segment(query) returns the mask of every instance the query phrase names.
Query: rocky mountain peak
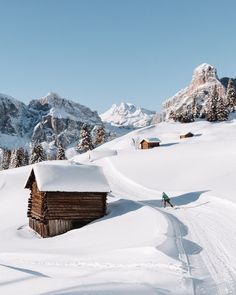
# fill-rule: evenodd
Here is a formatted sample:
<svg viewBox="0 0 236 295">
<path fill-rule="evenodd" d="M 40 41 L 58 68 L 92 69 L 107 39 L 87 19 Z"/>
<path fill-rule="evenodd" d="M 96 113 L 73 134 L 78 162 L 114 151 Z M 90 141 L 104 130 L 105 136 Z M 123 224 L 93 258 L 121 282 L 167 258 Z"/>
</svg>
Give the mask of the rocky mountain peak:
<svg viewBox="0 0 236 295">
<path fill-rule="evenodd" d="M 29 145 L 31 141 L 36 142 L 43 142 L 49 146 L 54 147 L 57 145 L 61 144 L 65 147 L 71 144 L 76 144 L 79 139 L 81 126 L 86 123 L 92 128 L 97 125 L 102 125 L 102 122 L 96 111 L 93 111 L 87 107 L 73 101 L 61 97 L 57 94 L 52 92 L 41 98 L 33 100 L 27 105 L 9 96 L 0 94 L 0 147 L 8 146 L 7 142 L 3 144 L 2 138 L 6 138 L 7 135 L 14 144 L 10 145 L 18 147 L 18 141 L 21 146 L 24 137 L 25 145 Z M 14 139 L 9 137 L 14 137 Z"/>
<path fill-rule="evenodd" d="M 194 89 L 208 82 L 214 82 L 217 80 L 219 80 L 217 75 L 217 71 L 216 68 L 206 63 L 204 63 L 195 68 L 195 69 L 193 73 L 191 84 L 191 88 Z"/>
<path fill-rule="evenodd" d="M 148 110 L 143 108 L 137 107 L 134 105 L 130 103 L 123 102 L 119 104 L 113 104 L 112 107 L 102 114 L 100 116 L 103 122 L 111 124 L 113 126 L 122 127 L 135 128 L 144 127 L 150 125 L 151 122 L 153 118 L 156 114 L 156 112 Z"/>
<path fill-rule="evenodd" d="M 0 133 L 12 135 L 20 134 L 21 135 L 27 131 L 28 127 L 28 113 L 27 108 L 25 104 L 8 95 L 2 94 L 0 94 Z M 26 118 L 23 122 L 22 118 L 24 117 Z"/>
<path fill-rule="evenodd" d="M 54 104 L 56 102 L 62 101 L 62 99 L 57 93 L 53 92 L 49 92 L 47 95 L 39 99 L 41 102 L 41 104 L 47 104 L 49 103 Z"/>
<path fill-rule="evenodd" d="M 181 90 L 172 97 L 163 102 L 163 117 L 168 120 L 171 112 L 178 112 L 182 111 L 183 107 L 187 107 L 191 108 L 196 103 L 202 110 L 204 113 L 204 107 L 206 103 L 209 98 L 209 95 L 212 91 L 215 86 L 220 96 L 223 96 L 225 93 L 225 88 L 219 79 L 217 75 L 217 71 L 215 67 L 206 63 L 204 63 L 195 68 L 190 85 L 185 88 Z"/>
</svg>

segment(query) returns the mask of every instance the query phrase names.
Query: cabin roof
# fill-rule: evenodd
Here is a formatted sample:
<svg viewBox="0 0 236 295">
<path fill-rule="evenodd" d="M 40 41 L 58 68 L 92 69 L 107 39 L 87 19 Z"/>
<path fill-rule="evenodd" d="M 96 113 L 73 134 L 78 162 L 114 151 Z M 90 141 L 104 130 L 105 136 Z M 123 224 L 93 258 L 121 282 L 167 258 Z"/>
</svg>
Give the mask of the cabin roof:
<svg viewBox="0 0 236 295">
<path fill-rule="evenodd" d="M 143 138 L 140 142 L 140 143 L 144 141 L 145 141 L 149 143 L 160 143 L 161 141 L 159 138 L 155 137 L 151 137 L 149 138 Z"/>
<path fill-rule="evenodd" d="M 108 183 L 103 173 L 102 168 L 94 165 L 77 165 L 65 164 L 61 165 L 44 163 L 40 163 L 34 164 L 26 184 L 24 188 L 31 188 L 32 183 L 35 179 L 39 190 L 43 192 L 96 192 L 109 192 L 110 188 Z"/>
</svg>

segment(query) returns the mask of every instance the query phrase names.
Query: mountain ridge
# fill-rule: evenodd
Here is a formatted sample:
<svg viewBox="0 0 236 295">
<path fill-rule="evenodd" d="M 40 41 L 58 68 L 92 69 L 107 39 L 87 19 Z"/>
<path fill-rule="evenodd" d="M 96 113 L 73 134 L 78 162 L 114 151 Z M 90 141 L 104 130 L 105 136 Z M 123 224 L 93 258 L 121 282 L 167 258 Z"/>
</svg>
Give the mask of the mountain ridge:
<svg viewBox="0 0 236 295">
<path fill-rule="evenodd" d="M 134 104 L 122 102 L 119 104 L 113 104 L 110 109 L 109 109 L 105 112 L 99 115 L 104 123 L 108 123 L 113 126 L 119 127 L 134 128 L 139 128 L 147 126 L 151 124 L 153 120 L 156 113 L 155 111 L 148 110 L 144 108 L 138 107 L 137 108 Z"/>
<path fill-rule="evenodd" d="M 93 111 L 79 103 L 61 97 L 57 94 L 52 92 L 41 98 L 31 100 L 28 105 L 8 95 L 0 95 L 0 136 L 5 135 L 16 137 L 16 139 L 25 137 L 26 145 L 29 145 L 31 141 L 36 142 L 45 142 L 50 145 L 58 145 L 60 144 L 66 147 L 76 142 L 79 138 L 79 132 L 83 123 L 86 123 L 92 127 L 96 125 L 102 125 L 102 122 L 96 111 Z M 17 146 L 17 139 L 15 142 L 15 146 Z"/>
</svg>

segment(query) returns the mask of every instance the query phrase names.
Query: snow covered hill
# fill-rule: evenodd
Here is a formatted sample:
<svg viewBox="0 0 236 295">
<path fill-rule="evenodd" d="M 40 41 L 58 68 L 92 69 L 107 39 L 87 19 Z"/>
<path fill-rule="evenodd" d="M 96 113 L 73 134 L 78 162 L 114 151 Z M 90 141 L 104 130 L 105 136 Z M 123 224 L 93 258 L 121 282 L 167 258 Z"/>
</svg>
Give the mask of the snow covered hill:
<svg viewBox="0 0 236 295">
<path fill-rule="evenodd" d="M 86 153 L 69 160 L 67 165 L 89 164 L 102 166 L 112 191 L 108 199 L 108 215 L 82 228 L 74 230 L 53 238 L 43 239 L 38 236 L 29 228 L 26 214 L 29 192 L 23 188 L 31 167 L 18 168 L 0 172 L 0 290 L 2 294 L 9 295 L 14 294 L 16 289 L 20 294 L 29 295 L 41 294 L 54 295 L 84 294 L 139 295 L 155 294 L 182 295 L 223 295 L 236 294 L 236 229 L 234 225 L 236 221 L 235 181 L 236 175 L 236 120 L 212 124 L 204 121 L 186 124 L 164 122 L 154 126 L 149 126 L 132 132 L 105 144 L 92 152 L 92 158 Z M 157 137 L 161 139 L 161 146 L 150 150 L 138 150 L 136 142 L 145 137 Z M 169 195 L 176 208 L 162 208 L 161 195 L 164 190 Z M 179 135 L 191 131 L 195 137 L 180 140 Z"/>
<path fill-rule="evenodd" d="M 156 112 L 148 110 L 143 108 L 137 107 L 134 105 L 130 103 L 126 103 L 122 102 L 120 105 L 114 104 L 113 104 L 111 108 L 104 113 L 100 115 L 101 118 L 103 122 L 111 124 L 113 126 L 119 127 L 134 128 L 138 128 L 147 126 L 151 124 L 155 116 L 157 115 Z"/>
</svg>

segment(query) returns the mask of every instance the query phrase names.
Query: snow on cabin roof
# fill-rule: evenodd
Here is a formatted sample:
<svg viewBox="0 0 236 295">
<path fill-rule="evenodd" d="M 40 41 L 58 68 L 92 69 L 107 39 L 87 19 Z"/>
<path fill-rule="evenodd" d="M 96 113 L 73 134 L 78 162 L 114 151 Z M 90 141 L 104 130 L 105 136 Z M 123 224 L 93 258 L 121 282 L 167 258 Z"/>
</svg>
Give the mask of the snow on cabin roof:
<svg viewBox="0 0 236 295">
<path fill-rule="evenodd" d="M 62 192 L 109 192 L 110 188 L 108 183 L 103 173 L 102 168 L 94 165 L 62 165 L 50 164 L 38 163 L 33 166 L 31 173 L 27 182 L 25 188 L 31 188 L 30 179 L 33 172 L 35 177 L 37 184 L 39 190 L 43 192 L 57 191 Z"/>
<path fill-rule="evenodd" d="M 147 142 L 151 143 L 160 142 L 162 141 L 158 138 L 156 137 L 152 137 L 150 138 L 144 138 L 140 141 L 142 142 L 144 140 Z"/>
</svg>

